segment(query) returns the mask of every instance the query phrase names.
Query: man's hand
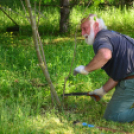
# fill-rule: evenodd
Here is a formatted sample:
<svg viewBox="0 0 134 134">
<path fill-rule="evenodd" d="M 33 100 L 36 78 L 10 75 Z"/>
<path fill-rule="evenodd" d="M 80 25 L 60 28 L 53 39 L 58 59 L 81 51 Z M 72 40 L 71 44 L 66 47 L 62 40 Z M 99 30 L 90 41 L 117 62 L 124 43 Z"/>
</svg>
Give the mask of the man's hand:
<svg viewBox="0 0 134 134">
<path fill-rule="evenodd" d="M 89 72 L 85 70 L 85 66 L 81 65 L 79 66 L 78 67 L 74 69 L 74 75 L 77 75 L 79 73 L 85 75 L 87 75 Z"/>
<path fill-rule="evenodd" d="M 93 92 L 89 92 L 89 95 L 98 95 L 101 99 L 106 93 L 105 91 L 102 86 L 100 89 L 95 89 Z M 91 96 L 95 101 L 97 99 L 93 97 L 95 96 Z"/>
</svg>

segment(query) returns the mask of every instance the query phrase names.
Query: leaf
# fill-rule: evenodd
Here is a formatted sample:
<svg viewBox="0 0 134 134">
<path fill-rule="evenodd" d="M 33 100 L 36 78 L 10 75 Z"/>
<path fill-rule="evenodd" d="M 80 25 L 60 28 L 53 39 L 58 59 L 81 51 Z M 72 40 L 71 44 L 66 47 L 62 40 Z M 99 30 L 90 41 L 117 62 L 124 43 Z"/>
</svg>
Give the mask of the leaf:
<svg viewBox="0 0 134 134">
<path fill-rule="evenodd" d="M 52 1 L 50 0 L 44 0 L 44 3 L 50 3 Z"/>
<path fill-rule="evenodd" d="M 112 4 L 114 1 L 115 0 L 108 0 L 108 2 Z"/>
<path fill-rule="evenodd" d="M 98 6 L 101 2 L 100 0 L 94 0 L 94 6 Z"/>
<path fill-rule="evenodd" d="M 101 3 L 104 3 L 104 0 L 101 0 Z"/>
</svg>

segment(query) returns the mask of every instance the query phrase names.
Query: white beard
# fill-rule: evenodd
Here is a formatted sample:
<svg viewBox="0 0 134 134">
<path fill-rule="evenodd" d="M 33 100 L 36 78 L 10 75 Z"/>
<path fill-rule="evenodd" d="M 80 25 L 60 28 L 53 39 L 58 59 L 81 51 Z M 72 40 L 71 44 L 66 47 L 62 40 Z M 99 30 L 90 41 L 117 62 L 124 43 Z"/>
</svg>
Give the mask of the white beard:
<svg viewBox="0 0 134 134">
<path fill-rule="evenodd" d="M 94 31 L 92 26 L 91 25 L 91 30 L 89 35 L 87 34 L 84 35 L 85 39 L 85 42 L 89 45 L 93 45 L 95 36 Z M 86 38 L 87 37 L 89 38 Z"/>
</svg>

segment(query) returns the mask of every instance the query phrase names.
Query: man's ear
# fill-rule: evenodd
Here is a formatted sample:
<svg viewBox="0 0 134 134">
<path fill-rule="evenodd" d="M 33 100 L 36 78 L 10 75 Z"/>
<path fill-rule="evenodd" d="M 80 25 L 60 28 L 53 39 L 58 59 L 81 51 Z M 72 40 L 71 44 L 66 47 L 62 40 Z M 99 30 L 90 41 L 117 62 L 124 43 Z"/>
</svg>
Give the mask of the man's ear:
<svg viewBox="0 0 134 134">
<path fill-rule="evenodd" d="M 95 32 L 98 32 L 99 30 L 99 23 L 97 22 L 94 23 L 94 28 Z"/>
<path fill-rule="evenodd" d="M 100 23 L 96 22 L 94 24 L 94 32 L 97 34 L 99 30 L 99 24 Z"/>
</svg>

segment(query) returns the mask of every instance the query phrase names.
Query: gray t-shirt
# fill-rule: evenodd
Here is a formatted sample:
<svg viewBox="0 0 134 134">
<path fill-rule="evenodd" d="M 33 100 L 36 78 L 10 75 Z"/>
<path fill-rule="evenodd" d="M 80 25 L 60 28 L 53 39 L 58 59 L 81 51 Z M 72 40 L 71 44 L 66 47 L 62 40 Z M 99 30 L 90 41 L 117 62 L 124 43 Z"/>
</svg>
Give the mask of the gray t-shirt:
<svg viewBox="0 0 134 134">
<path fill-rule="evenodd" d="M 96 54 L 99 49 L 103 48 L 107 48 L 111 50 L 112 52 L 112 58 L 101 68 L 105 70 L 108 75 L 116 81 L 120 81 L 121 80 L 133 72 L 134 72 L 134 39 L 131 38 L 125 35 L 118 33 L 114 31 L 106 30 L 102 30 L 97 33 L 93 46 L 95 54 Z"/>
</svg>

